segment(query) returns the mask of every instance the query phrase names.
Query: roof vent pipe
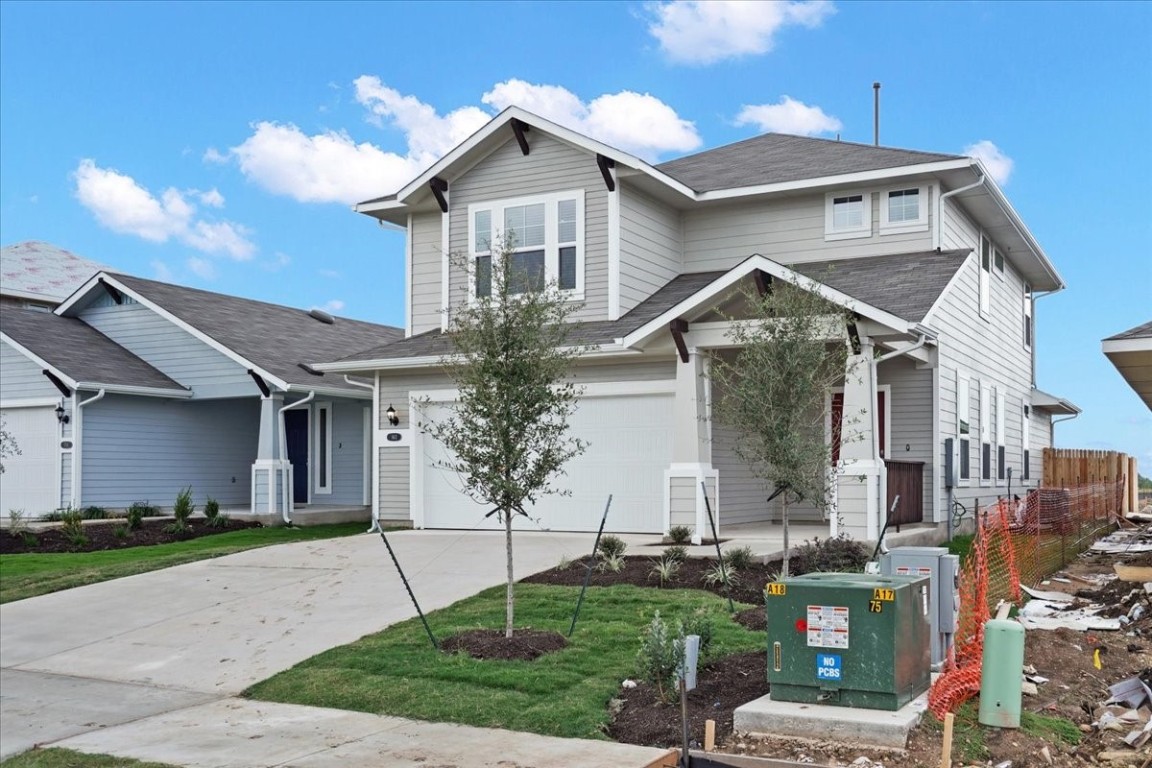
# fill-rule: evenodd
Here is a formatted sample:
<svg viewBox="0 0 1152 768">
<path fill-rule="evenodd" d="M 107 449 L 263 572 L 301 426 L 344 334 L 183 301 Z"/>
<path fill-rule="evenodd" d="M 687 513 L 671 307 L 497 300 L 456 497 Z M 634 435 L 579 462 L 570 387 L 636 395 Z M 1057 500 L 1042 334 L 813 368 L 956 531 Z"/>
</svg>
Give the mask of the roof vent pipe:
<svg viewBox="0 0 1152 768">
<path fill-rule="evenodd" d="M 309 311 L 309 315 L 314 319 L 322 323 L 331 325 L 334 324 L 334 319 L 332 315 L 320 309 L 315 308 Z"/>
<path fill-rule="evenodd" d="M 879 121 L 880 95 L 881 82 L 873 82 L 874 98 L 874 145 L 879 147 Z"/>
</svg>

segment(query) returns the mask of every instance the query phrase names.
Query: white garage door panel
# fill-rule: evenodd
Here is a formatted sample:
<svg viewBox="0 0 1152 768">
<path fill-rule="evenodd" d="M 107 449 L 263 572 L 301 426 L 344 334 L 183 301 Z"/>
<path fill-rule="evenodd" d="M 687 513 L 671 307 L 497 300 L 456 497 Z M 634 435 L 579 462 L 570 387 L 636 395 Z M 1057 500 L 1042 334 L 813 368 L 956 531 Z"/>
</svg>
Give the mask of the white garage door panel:
<svg viewBox="0 0 1152 768">
<path fill-rule="evenodd" d="M 663 529 L 663 474 L 670 461 L 672 441 L 671 412 L 674 398 L 669 394 L 583 398 L 570 422 L 571 433 L 590 443 L 585 453 L 567 463 L 567 475 L 557 479 L 556 486 L 572 491 L 570 496 L 549 496 L 528 512 L 546 529 L 570 531 L 596 531 L 609 493 L 615 497 L 606 528 L 613 531 L 657 532 Z M 424 506 L 426 527 L 474 528 L 487 510 L 459 495 L 460 478 L 433 465 L 444 457 L 444 448 L 424 435 Z M 518 518 L 516 528 L 538 530 L 536 523 Z M 481 528 L 497 527 L 494 517 L 479 524 Z M 432 420 L 443 416 L 443 408 L 428 414 Z"/>
<path fill-rule="evenodd" d="M 38 516 L 51 511 L 58 506 L 59 485 L 58 468 L 58 423 L 52 406 L 28 408 L 6 408 L 0 412 L 0 421 L 15 440 L 21 454 L 4 458 L 4 473 L 0 477 L 0 516 L 8 518 L 11 509 L 23 510 L 26 517 Z"/>
</svg>

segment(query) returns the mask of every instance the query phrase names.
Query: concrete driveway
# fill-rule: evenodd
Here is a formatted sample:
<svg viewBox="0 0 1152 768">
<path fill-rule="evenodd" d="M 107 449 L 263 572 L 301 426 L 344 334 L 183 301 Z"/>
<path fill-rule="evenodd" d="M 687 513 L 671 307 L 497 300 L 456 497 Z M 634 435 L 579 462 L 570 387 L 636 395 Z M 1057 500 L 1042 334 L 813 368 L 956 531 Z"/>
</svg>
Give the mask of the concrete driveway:
<svg viewBox="0 0 1152 768">
<path fill-rule="evenodd" d="M 114 754 L 130 754 L 107 742 L 119 731 L 129 743 L 140 739 L 141 719 L 154 717 L 157 727 L 237 694 L 246 687 L 314 655 L 416 615 L 379 536 L 364 536 L 270 547 L 0 605 L 0 757 L 73 736 L 72 745 L 82 747 L 94 739 Z M 500 532 L 406 531 L 388 535 L 425 611 L 434 610 L 504 581 L 503 537 Z M 590 550 L 592 534 L 524 533 L 515 534 L 515 564 L 518 578 Z M 256 765 L 250 762 L 178 761 L 185 765 Z M 376 731 L 396 730 L 398 721 L 393 719 Z M 259 705 L 265 713 L 276 705 Z"/>
</svg>

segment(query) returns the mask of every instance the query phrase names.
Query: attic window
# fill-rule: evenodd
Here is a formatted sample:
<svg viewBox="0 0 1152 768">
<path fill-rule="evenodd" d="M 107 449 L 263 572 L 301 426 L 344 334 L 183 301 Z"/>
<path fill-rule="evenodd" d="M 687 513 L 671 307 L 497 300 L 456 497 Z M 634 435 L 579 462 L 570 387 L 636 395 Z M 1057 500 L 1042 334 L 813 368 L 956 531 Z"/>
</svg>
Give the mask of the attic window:
<svg viewBox="0 0 1152 768">
<path fill-rule="evenodd" d="M 825 240 L 833 240 L 870 237 L 872 220 L 871 193 L 830 193 L 826 195 Z"/>
<path fill-rule="evenodd" d="M 928 201 L 930 188 L 926 186 L 918 186 L 891 190 L 881 193 L 880 228 L 880 235 L 920 232 L 928 230 Z"/>
</svg>

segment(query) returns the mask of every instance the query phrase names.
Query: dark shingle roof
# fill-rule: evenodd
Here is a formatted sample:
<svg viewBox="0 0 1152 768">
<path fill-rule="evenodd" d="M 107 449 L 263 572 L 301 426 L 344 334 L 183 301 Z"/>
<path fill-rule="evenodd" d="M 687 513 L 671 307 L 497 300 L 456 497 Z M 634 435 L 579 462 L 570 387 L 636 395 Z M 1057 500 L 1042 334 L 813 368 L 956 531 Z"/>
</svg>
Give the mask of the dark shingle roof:
<svg viewBox="0 0 1152 768">
<path fill-rule="evenodd" d="M 598 321 L 575 324 L 569 335 L 569 341 L 575 345 L 590 345 L 608 343 L 624 336 L 649 322 L 706 286 L 725 273 L 720 271 L 679 275 L 617 321 Z M 377 346 L 339 359 L 340 363 L 348 361 L 398 359 L 444 355 L 452 351 L 450 337 L 435 329 L 394 343 Z"/>
<path fill-rule="evenodd" d="M 0 329 L 12 339 L 75 381 L 116 386 L 133 386 L 166 389 L 186 389 L 179 384 L 110 339 L 78 319 L 57 316 L 48 312 L 5 306 L 0 308 Z"/>
<path fill-rule="evenodd" d="M 343 388 L 360 391 L 346 383 L 341 375 L 316 376 L 298 366 L 345 356 L 357 350 L 402 338 L 403 331 L 393 327 L 336 317 L 333 324 L 322 323 L 311 316 L 308 311 L 117 274 L 115 279 L 262 369 L 290 384 Z"/>
<path fill-rule="evenodd" d="M 831 140 L 770 133 L 659 164 L 655 168 L 698 192 L 703 192 L 778 183 L 941 161 L 963 159 L 962 156 L 883 147 Z"/>
<path fill-rule="evenodd" d="M 840 291 L 858 300 L 910 321 L 922 321 L 971 251 L 966 249 L 939 252 L 929 252 L 815 262 L 792 265 L 794 270 Z"/>
<path fill-rule="evenodd" d="M 1149 322 L 1107 338 L 1105 341 L 1136 339 L 1152 337 L 1152 321 Z"/>
</svg>

